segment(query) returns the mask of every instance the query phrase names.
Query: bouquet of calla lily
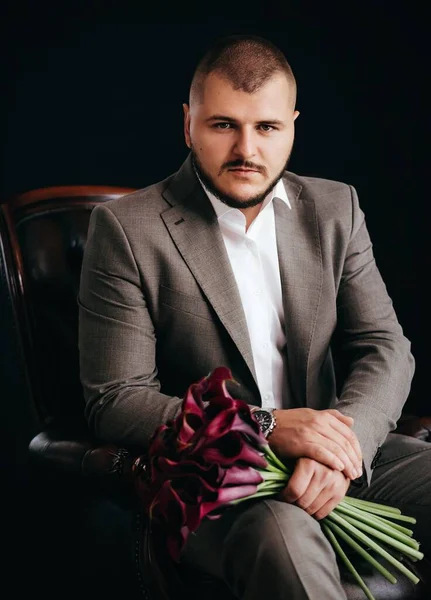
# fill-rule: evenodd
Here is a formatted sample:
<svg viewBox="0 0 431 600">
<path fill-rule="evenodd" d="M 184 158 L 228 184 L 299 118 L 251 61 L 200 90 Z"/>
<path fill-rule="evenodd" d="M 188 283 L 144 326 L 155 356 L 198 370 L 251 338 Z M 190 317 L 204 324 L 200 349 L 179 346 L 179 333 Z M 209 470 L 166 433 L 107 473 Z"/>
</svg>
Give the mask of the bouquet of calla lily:
<svg viewBox="0 0 431 600">
<path fill-rule="evenodd" d="M 277 495 L 287 484 L 291 471 L 272 451 L 246 403 L 231 396 L 226 389 L 226 381 L 233 379 L 228 368 L 219 367 L 208 376 L 190 386 L 183 400 L 182 408 L 177 418 L 158 428 L 152 436 L 147 455 L 140 457 L 134 465 L 136 490 L 151 518 L 163 523 L 166 531 L 168 551 L 174 560 L 178 561 L 188 535 L 196 530 L 204 518 L 218 518 L 227 507 L 249 500 Z M 414 561 L 424 558 L 413 536 L 413 531 L 400 523 L 415 523 L 415 519 L 405 515 L 395 508 L 346 496 L 328 516 L 320 521 L 322 529 L 336 552 L 363 590 L 368 600 L 375 600 L 346 552 L 347 547 L 356 552 L 393 584 L 397 579 L 376 557 L 381 558 L 416 584 L 420 580 L 402 561 L 402 555 Z"/>
</svg>

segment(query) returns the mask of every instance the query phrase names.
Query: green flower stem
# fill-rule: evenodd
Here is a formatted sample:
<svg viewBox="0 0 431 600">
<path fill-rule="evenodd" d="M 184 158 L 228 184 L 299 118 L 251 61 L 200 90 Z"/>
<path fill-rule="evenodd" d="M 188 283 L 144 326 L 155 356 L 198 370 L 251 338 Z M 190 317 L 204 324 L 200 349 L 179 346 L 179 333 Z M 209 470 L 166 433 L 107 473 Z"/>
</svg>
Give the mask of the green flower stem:
<svg viewBox="0 0 431 600">
<path fill-rule="evenodd" d="M 416 523 L 416 518 L 408 516 L 396 513 L 392 513 L 377 509 L 368 508 L 362 507 L 357 507 L 361 510 L 374 515 L 381 516 L 385 518 L 412 523 Z"/>
<path fill-rule="evenodd" d="M 398 520 L 407 522 L 412 523 L 416 523 L 416 518 L 404 515 L 398 512 L 390 511 L 383 509 L 374 508 L 371 506 L 354 504 L 357 508 L 368 513 L 371 513 L 375 515 L 384 517 L 390 519 Z M 348 498 L 345 496 L 344 501 Z M 348 504 L 352 504 L 349 500 Z"/>
<path fill-rule="evenodd" d="M 359 529 L 379 539 L 389 545 L 394 547 L 401 552 L 419 560 L 423 558 L 423 554 L 417 550 L 409 546 L 378 530 L 377 529 L 359 521 L 356 519 L 346 515 L 345 514 L 344 519 Z"/>
<path fill-rule="evenodd" d="M 414 532 L 410 529 L 404 527 L 385 518 L 381 517 L 377 515 L 372 515 L 373 520 L 375 520 L 379 522 L 383 522 L 391 525 L 391 527 L 403 533 L 408 536 L 412 537 Z"/>
<path fill-rule="evenodd" d="M 327 524 L 323 523 L 322 522 L 322 526 L 332 545 L 335 550 L 345 564 L 348 569 L 356 580 L 361 588 L 364 592 L 368 600 L 376 600 L 367 586 L 343 550 L 335 536 Z"/>
<path fill-rule="evenodd" d="M 372 515 L 368 513 L 338 504 L 336 508 L 337 512 L 340 512 L 366 524 L 371 526 L 380 531 L 409 546 L 417 550 L 419 549 L 419 544 L 408 536 L 392 528 L 391 524 L 381 523 L 373 519 Z"/>
<path fill-rule="evenodd" d="M 369 553 L 340 527 L 334 523 L 328 521 L 325 526 L 328 527 L 332 530 L 349 545 L 371 564 L 389 581 L 393 584 L 397 583 L 397 579 L 382 565 Z"/>
<path fill-rule="evenodd" d="M 258 492 L 263 490 L 267 491 L 271 491 L 272 490 L 274 494 L 276 494 L 285 488 L 285 483 L 280 481 L 265 481 L 259 484 L 258 483 L 257 490 Z"/>
<path fill-rule="evenodd" d="M 383 510 L 392 513 L 401 514 L 401 510 L 395 507 L 390 506 L 377 503 L 357 498 L 346 496 L 344 500 L 348 503 L 354 504 L 361 508 L 367 509 L 368 508 L 369 510 L 374 508 L 379 510 Z"/>
<path fill-rule="evenodd" d="M 233 500 L 228 504 L 233 505 L 235 505 L 247 500 L 253 500 L 257 498 L 260 498 L 268 496 L 272 496 L 273 497 L 277 493 L 273 490 L 269 490 L 263 489 L 262 491 L 258 491 L 251 495 L 247 496 L 234 500 Z"/>
<path fill-rule="evenodd" d="M 285 473 L 269 471 L 265 470 L 257 469 L 257 470 L 265 481 L 282 481 L 286 483 L 288 479 L 288 478 Z"/>
<path fill-rule="evenodd" d="M 396 523 L 392 523 L 385 519 L 375 516 L 371 516 L 369 523 L 372 526 L 382 525 L 387 526 L 391 529 L 387 534 L 390 535 L 402 542 L 408 545 L 419 551 L 420 545 L 412 536 L 413 532 L 405 528 L 400 529 Z"/>
<path fill-rule="evenodd" d="M 282 473 L 285 478 L 287 479 L 288 477 L 285 471 L 283 471 L 277 466 L 273 464 L 271 460 L 267 460 L 267 465 L 263 471 L 270 471 L 276 473 Z"/>
<path fill-rule="evenodd" d="M 383 524 L 390 527 L 391 533 L 398 532 L 404 536 L 404 540 L 399 540 L 405 542 L 406 544 L 419 549 L 419 544 L 413 537 L 413 531 L 402 526 L 394 522 L 379 516 L 367 513 L 367 515 L 371 522 L 371 524 Z"/>
<path fill-rule="evenodd" d="M 405 574 L 413 583 L 417 584 L 419 580 L 415 575 L 393 556 L 372 539 L 368 536 L 352 525 L 342 517 L 336 514 L 333 510 L 326 518 L 342 526 L 355 537 L 373 549 L 379 554 L 385 558 L 394 566 L 398 568 L 398 570 Z"/>
<path fill-rule="evenodd" d="M 281 471 L 282 471 L 288 475 L 290 475 L 290 472 L 286 465 L 277 457 L 270 447 L 268 443 L 267 445 L 263 446 L 262 449 L 266 457 L 270 459 L 274 465 L 279 467 Z"/>
</svg>

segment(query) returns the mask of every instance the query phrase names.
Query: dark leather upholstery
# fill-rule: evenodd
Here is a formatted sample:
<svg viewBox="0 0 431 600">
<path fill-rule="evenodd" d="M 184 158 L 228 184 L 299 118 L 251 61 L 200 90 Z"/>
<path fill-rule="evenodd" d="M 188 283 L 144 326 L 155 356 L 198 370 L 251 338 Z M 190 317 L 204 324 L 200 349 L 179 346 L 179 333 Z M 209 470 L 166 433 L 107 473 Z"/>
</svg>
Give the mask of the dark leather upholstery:
<svg viewBox="0 0 431 600">
<path fill-rule="evenodd" d="M 9 401 L 12 407 L 15 393 L 29 398 L 22 428 L 30 442 L 28 452 L 32 482 L 30 507 L 37 505 L 39 510 L 30 510 L 31 518 L 40 520 L 32 529 L 36 534 L 35 543 L 40 550 L 30 563 L 38 563 L 40 571 L 50 564 L 49 580 L 67 580 L 70 569 L 76 577 L 52 595 L 63 598 L 72 597 L 73 582 L 79 580 L 87 590 L 93 589 L 109 600 L 109 592 L 129 590 L 129 599 L 143 597 L 132 540 L 132 528 L 136 510 L 130 475 L 131 457 L 109 445 L 101 446 L 90 436 L 83 414 L 84 401 L 79 380 L 77 337 L 77 296 L 82 258 L 90 213 L 95 204 L 127 193 L 131 188 L 71 186 L 36 190 L 11 199 L 0 210 L 2 296 L 6 297 L 10 311 L 1 332 L 7 335 L 7 352 L 11 359 L 8 371 L 16 371 Z M 47 593 L 45 572 L 39 575 L 43 592 Z M 76 582 L 76 592 L 81 586 Z"/>
<path fill-rule="evenodd" d="M 149 531 L 145 515 L 140 514 L 132 488 L 131 467 L 134 457 L 133 449 L 120 449 L 111 445 L 101 445 L 90 435 L 83 417 L 83 397 L 79 379 L 77 337 L 77 297 L 81 264 L 90 213 L 95 204 L 132 191 L 128 188 L 70 186 L 36 190 L 11 199 L 0 210 L 2 286 L 9 300 L 23 362 L 23 371 L 26 375 L 37 419 L 36 432 L 28 447 L 36 479 L 54 494 L 64 486 L 62 499 L 71 497 L 69 510 L 74 511 L 75 502 L 82 503 L 76 522 L 81 527 L 80 519 L 88 522 L 91 532 L 85 539 L 84 555 L 88 561 L 89 582 L 92 576 L 98 597 L 108 600 L 107 589 L 102 593 L 96 577 L 105 578 L 110 570 L 116 570 L 120 588 L 111 588 L 113 598 L 124 594 L 126 581 L 135 580 L 127 593 L 127 600 L 149 594 L 151 599 L 196 598 L 231 598 L 224 585 L 193 572 L 179 571 L 167 558 L 162 534 L 156 527 Z M 413 586 L 401 578 L 397 586 L 387 585 L 381 576 L 370 575 L 367 581 L 379 600 L 418 598 L 422 588 Z M 406 416 L 400 424 L 407 434 L 430 440 L 431 419 Z M 349 600 L 363 599 L 364 595 L 357 587 L 346 582 Z M 122 537 L 125 529 L 133 526 L 134 537 Z M 121 562 L 120 551 L 130 556 L 130 565 Z M 92 546 L 101 551 L 97 568 Z M 118 552 L 115 559 L 111 551 L 114 545 Z M 84 497 L 85 509 L 81 510 Z"/>
</svg>

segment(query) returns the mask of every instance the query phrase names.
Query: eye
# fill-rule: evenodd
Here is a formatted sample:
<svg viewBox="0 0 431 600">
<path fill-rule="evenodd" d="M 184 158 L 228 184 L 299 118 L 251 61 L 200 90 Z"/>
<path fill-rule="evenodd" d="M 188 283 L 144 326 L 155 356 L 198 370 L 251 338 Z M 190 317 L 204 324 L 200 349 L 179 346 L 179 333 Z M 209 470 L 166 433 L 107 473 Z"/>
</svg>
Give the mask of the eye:
<svg viewBox="0 0 431 600">
<path fill-rule="evenodd" d="M 269 132 L 276 129 L 274 127 L 270 125 L 264 124 L 260 124 L 259 127 L 265 132 Z"/>
<path fill-rule="evenodd" d="M 222 130 L 227 130 L 231 128 L 232 128 L 232 124 L 227 122 L 218 122 L 220 123 L 215 123 L 213 126 L 214 128 Z"/>
</svg>

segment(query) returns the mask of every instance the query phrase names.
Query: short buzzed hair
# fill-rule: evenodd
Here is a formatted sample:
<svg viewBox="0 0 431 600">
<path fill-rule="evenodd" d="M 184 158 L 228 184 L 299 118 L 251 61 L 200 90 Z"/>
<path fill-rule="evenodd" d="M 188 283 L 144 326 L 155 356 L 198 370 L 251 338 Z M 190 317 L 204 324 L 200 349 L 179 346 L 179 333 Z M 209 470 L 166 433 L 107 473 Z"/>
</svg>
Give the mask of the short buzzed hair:
<svg viewBox="0 0 431 600">
<path fill-rule="evenodd" d="M 291 68 L 284 54 L 271 42 L 259 36 L 243 34 L 244 35 L 233 35 L 220 39 L 207 51 L 198 64 L 195 70 L 190 87 L 190 101 L 202 102 L 204 82 L 209 73 L 216 73 L 225 78 L 230 82 L 234 89 L 244 91 L 251 94 L 257 91 L 272 77 L 278 73 L 285 75 L 292 89 L 292 95 L 293 109 L 296 101 L 296 82 Z"/>
</svg>

